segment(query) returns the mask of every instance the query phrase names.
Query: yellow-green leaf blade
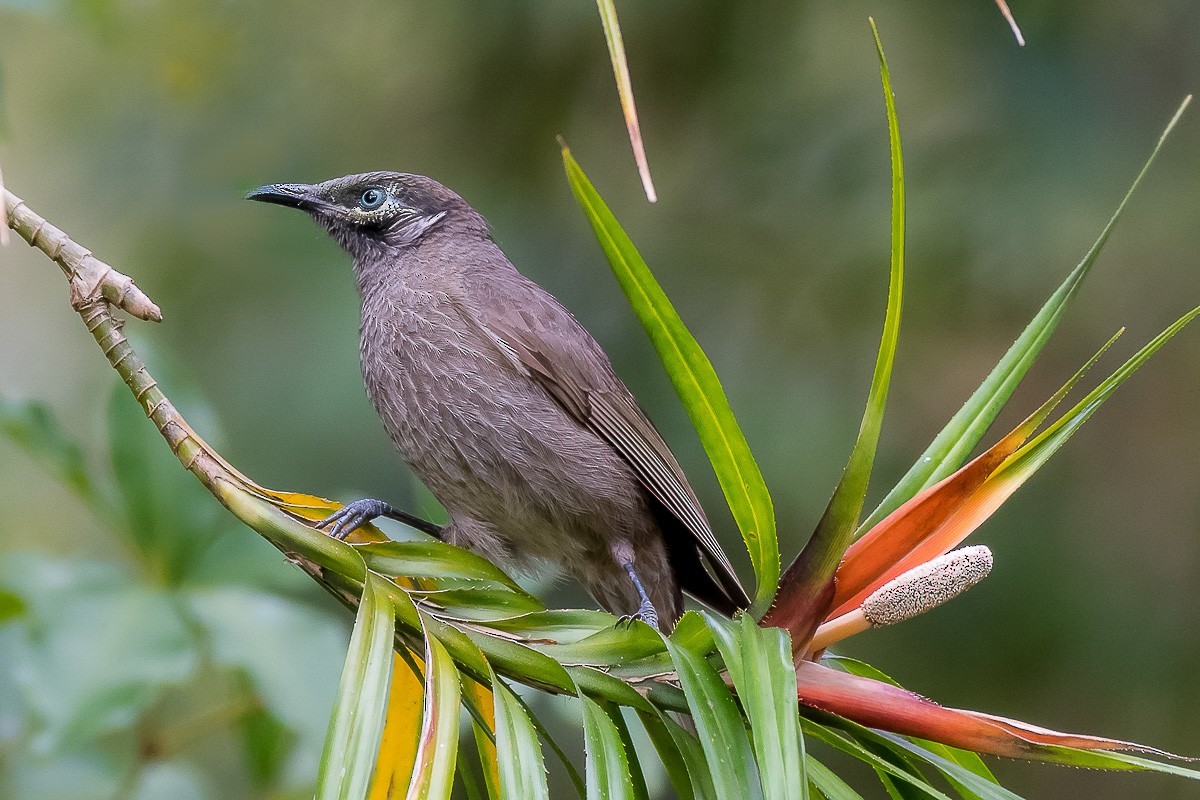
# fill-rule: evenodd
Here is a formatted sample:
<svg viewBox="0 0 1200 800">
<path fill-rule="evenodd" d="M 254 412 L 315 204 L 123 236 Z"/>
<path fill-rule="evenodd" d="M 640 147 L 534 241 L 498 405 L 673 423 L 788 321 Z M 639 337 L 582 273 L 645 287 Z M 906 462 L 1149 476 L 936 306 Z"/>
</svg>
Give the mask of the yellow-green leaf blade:
<svg viewBox="0 0 1200 800">
<path fill-rule="evenodd" d="M 879 505 L 859 526 L 859 532 L 868 530 L 918 492 L 938 482 L 958 469 L 997 416 L 1056 328 L 1067 306 L 1090 271 L 1124 210 L 1191 100 L 1190 94 L 1181 104 L 1164 130 L 1150 155 L 1101 233 L 1080 263 L 1076 266 L 1037 313 L 1017 339 L 981 384 Z"/>
<path fill-rule="evenodd" d="M 584 694 L 579 694 L 583 716 L 586 759 L 586 786 L 588 800 L 633 800 L 636 796 L 632 777 L 630 757 L 620 733 L 612 718 L 602 705 Z"/>
<path fill-rule="evenodd" d="M 510 577 L 492 563 L 475 553 L 441 541 L 387 541 L 356 546 L 356 550 L 363 558 L 369 568 L 378 573 L 393 577 L 409 577 L 443 579 L 460 579 L 478 581 L 504 586 L 524 596 L 528 596 Z"/>
<path fill-rule="evenodd" d="M 409 653 L 407 658 L 397 653 L 393 658 L 393 673 L 389 688 L 386 718 L 373 778 L 369 800 L 389 800 L 408 784 L 416 764 L 423 704 L 423 662 L 414 654 Z"/>
<path fill-rule="evenodd" d="M 414 771 L 408 787 L 407 800 L 448 800 L 453 785 L 457 755 L 459 710 L 461 697 L 459 672 L 446 649 L 437 638 L 426 632 L 425 649 L 426 674 L 422 725 Z"/>
<path fill-rule="evenodd" d="M 749 740 L 743 719 L 729 690 L 717 672 L 706 659 L 668 638 L 666 644 L 676 668 L 680 682 L 687 699 L 716 793 L 717 797 L 745 797 L 752 786 L 758 786 Z"/>
<path fill-rule="evenodd" d="M 811 784 L 820 795 L 830 800 L 863 800 L 862 796 L 857 793 L 836 774 L 822 763 L 810 756 L 806 760 L 806 770 L 810 778 Z"/>
<path fill-rule="evenodd" d="M 656 751 L 673 789 L 680 800 L 696 800 L 697 794 L 693 785 L 692 773 L 703 771 L 701 766 L 689 763 L 686 753 L 673 738 L 667 726 L 667 721 L 659 711 L 638 711 L 639 718 L 647 735 Z"/>
<path fill-rule="evenodd" d="M 383 579 L 369 574 L 364 588 L 318 771 L 316 800 L 361 800 L 368 795 L 383 731 L 393 659 L 392 653 L 395 624 L 394 612 L 385 588 L 378 585 Z"/>
<path fill-rule="evenodd" d="M 1018 451 L 992 477 L 1002 484 L 1010 482 L 1021 483 L 1040 467 L 1095 411 L 1126 380 L 1135 372 L 1158 350 L 1200 314 L 1200 306 L 1182 316 L 1143 347 L 1064 415 Z"/>
<path fill-rule="evenodd" d="M 776 628 L 760 628 L 748 614 L 738 620 L 730 621 L 710 615 L 705 615 L 749 723 L 753 747 L 765 800 L 791 800 L 807 798 L 807 782 L 802 765 L 802 748 L 797 709 L 792 700 L 796 695 L 797 685 L 790 644 L 786 631 Z"/>
<path fill-rule="evenodd" d="M 809 740 L 817 740 L 854 758 L 868 764 L 880 772 L 905 783 L 919 791 L 925 796 L 937 800 L 950 800 L 949 797 L 929 784 L 921 777 L 908 771 L 900 765 L 874 752 L 852 737 L 806 719 L 802 719 L 801 726 Z"/>
<path fill-rule="evenodd" d="M 780 566 L 773 505 L 764 481 L 712 365 L 679 316 L 632 243 L 565 145 L 562 154 L 569 183 L 589 220 L 623 291 L 654 345 L 696 429 L 750 553 L 758 582 L 753 607 L 755 614 L 764 612 L 769 605 L 779 578 Z"/>
<path fill-rule="evenodd" d="M 495 745 L 496 737 L 495 700 L 489 684 L 485 686 L 463 675 L 461 686 L 462 699 L 473 720 L 472 727 L 482 774 L 483 788 L 489 800 L 495 800 L 500 797 L 499 767 L 499 756 Z"/>
<path fill-rule="evenodd" d="M 499 773 L 500 795 L 505 798 L 520 798 L 524 800 L 548 800 L 549 794 L 542 750 L 535 728 L 522 704 L 507 686 L 494 675 L 492 689 L 495 700 L 496 746 L 499 757 Z"/>
<path fill-rule="evenodd" d="M 790 631 L 796 649 L 804 646 L 827 608 L 834 573 L 853 537 L 864 504 L 881 429 L 899 333 L 902 306 L 906 215 L 903 161 L 898 121 L 886 58 L 875 24 L 871 19 L 885 100 L 891 162 L 891 249 L 888 297 L 884 326 L 866 407 L 858 435 L 845 471 L 813 535 L 784 575 L 779 595 L 769 621 Z"/>
</svg>

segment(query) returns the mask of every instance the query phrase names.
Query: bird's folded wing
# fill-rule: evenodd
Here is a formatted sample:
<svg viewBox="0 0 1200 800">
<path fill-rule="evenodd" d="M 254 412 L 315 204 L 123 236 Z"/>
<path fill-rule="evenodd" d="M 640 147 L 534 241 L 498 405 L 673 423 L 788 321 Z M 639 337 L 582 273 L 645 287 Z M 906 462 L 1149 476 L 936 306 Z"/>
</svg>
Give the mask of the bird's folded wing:
<svg viewBox="0 0 1200 800">
<path fill-rule="evenodd" d="M 689 532 L 710 564 L 721 590 L 733 607 L 745 608 L 750 602 L 728 559 L 715 538 L 699 502 L 672 452 L 621 381 L 612 373 L 606 356 L 566 310 L 556 307 L 544 315 L 525 310 L 491 311 L 482 325 L 488 335 L 515 364 L 536 380 L 569 414 L 609 443 L 630 465 L 647 490 Z M 578 352 L 569 352 L 560 342 L 570 342 Z"/>
</svg>

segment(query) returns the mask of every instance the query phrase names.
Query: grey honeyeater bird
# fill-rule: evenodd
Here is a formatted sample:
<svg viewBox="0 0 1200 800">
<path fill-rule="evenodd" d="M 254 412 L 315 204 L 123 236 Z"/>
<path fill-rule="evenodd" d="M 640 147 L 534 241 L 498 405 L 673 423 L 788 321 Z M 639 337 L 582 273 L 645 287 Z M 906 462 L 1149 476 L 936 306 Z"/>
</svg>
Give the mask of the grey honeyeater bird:
<svg viewBox="0 0 1200 800">
<path fill-rule="evenodd" d="M 375 517 L 390 516 L 498 562 L 529 570 L 551 561 L 579 581 L 605 609 L 669 631 L 682 613 L 682 591 L 726 615 L 750 604 L 677 460 L 617 374 L 599 344 L 553 296 L 517 271 L 493 240 L 486 220 L 457 194 L 429 177 L 393 172 L 371 172 L 312 184 L 274 184 L 254 189 L 246 198 L 297 208 L 309 213 L 350 255 L 362 300 L 360 358 L 367 393 L 397 449 L 450 515 L 444 529 L 404 513 L 379 500 L 359 500 L 330 515 L 320 526 L 339 538 Z"/>
</svg>

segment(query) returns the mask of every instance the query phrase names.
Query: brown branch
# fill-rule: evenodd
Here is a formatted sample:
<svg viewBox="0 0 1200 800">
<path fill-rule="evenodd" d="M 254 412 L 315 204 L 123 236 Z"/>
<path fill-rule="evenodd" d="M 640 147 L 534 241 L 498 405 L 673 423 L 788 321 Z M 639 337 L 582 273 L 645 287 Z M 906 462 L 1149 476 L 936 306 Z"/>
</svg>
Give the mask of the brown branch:
<svg viewBox="0 0 1200 800">
<path fill-rule="evenodd" d="M 259 516 L 270 513 L 280 516 L 274 522 L 295 529 L 300 523 L 300 515 L 283 510 L 291 504 L 259 486 L 226 462 L 195 432 L 169 400 L 123 333 L 124 322 L 113 314 L 114 305 L 138 318 L 158 322 L 163 318 L 158 307 L 132 280 L 99 259 L 33 210 L 24 201 L 7 190 L 3 191 L 4 222 L 26 241 L 57 263 L 68 281 L 71 303 L 106 357 L 185 469 L 192 473 L 211 494 L 244 522 L 249 512 Z M 326 568 L 316 560 L 302 556 L 282 538 L 269 536 L 259 527 L 252 525 L 293 563 L 347 605 L 356 606 L 358 598 L 346 586 L 331 586 Z M 311 541 L 323 551 L 321 561 L 343 565 L 335 552 L 340 543 L 333 543 L 324 533 L 311 530 Z M 261 502 L 251 510 L 247 495 L 267 502 L 268 512 Z"/>
<path fill-rule="evenodd" d="M 71 306 L 82 313 L 87 307 L 101 301 L 114 305 L 140 319 L 158 322 L 163 318 L 159 307 L 126 276 L 94 256 L 91 252 L 73 241 L 61 230 L 30 209 L 24 201 L 7 190 L 3 190 L 5 224 L 16 232 L 32 246 L 40 250 L 59 265 L 69 282 Z"/>
</svg>

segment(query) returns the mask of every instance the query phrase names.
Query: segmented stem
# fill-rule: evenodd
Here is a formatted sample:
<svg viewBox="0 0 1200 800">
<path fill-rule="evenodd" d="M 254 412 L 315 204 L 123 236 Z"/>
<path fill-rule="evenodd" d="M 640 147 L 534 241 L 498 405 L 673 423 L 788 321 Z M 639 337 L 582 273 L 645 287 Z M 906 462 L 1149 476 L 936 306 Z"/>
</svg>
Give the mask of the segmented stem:
<svg viewBox="0 0 1200 800">
<path fill-rule="evenodd" d="M 114 370 L 118 373 L 184 468 L 193 474 L 215 498 L 284 553 L 295 564 L 341 599 L 343 594 L 328 585 L 325 568 L 332 565 L 351 576 L 362 573 L 362 562 L 338 543 L 304 525 L 295 515 L 285 513 L 269 494 L 226 462 L 199 437 L 169 400 L 122 331 L 124 321 L 113 314 L 114 305 L 144 320 L 161 321 L 159 308 L 129 278 L 103 262 L 33 210 L 22 200 L 4 189 L 3 196 L 7 226 L 56 263 L 68 280 L 71 302 Z"/>
<path fill-rule="evenodd" d="M 132 279 L 97 258 L 88 250 L 72 240 L 64 232 L 30 209 L 22 199 L 5 190 L 3 195 L 7 224 L 31 245 L 39 249 L 60 266 L 69 281 L 72 307 L 80 312 L 86 305 L 103 299 L 140 319 L 157 322 L 162 320 L 161 310 L 134 283 Z"/>
</svg>

